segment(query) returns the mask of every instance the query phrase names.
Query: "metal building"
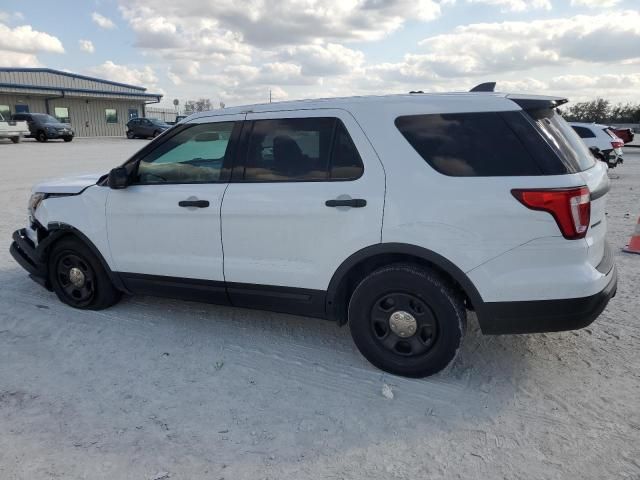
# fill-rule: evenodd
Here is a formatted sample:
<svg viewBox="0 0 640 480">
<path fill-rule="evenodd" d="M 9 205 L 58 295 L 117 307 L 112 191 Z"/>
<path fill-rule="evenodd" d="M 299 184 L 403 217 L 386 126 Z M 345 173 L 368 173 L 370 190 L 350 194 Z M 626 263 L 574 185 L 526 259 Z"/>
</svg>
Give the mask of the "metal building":
<svg viewBox="0 0 640 480">
<path fill-rule="evenodd" d="M 163 98 L 161 94 L 146 93 L 146 88 L 45 68 L 0 68 L 0 112 L 5 116 L 20 112 L 48 113 L 64 123 L 70 123 L 78 136 L 122 136 L 125 132 L 125 124 L 132 118 L 145 116 L 145 106 L 152 103 L 157 103 Z"/>
</svg>

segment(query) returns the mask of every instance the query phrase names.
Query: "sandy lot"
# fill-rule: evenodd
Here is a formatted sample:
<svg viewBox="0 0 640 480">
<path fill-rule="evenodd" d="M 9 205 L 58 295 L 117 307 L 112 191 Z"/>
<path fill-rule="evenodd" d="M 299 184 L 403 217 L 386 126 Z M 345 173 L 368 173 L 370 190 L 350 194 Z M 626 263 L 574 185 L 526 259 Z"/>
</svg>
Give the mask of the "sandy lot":
<svg viewBox="0 0 640 480">
<path fill-rule="evenodd" d="M 100 312 L 73 311 L 29 279 L 8 253 L 11 232 L 24 224 L 30 185 L 43 178 L 76 172 L 106 171 L 144 145 L 145 141 L 80 139 L 70 143 L 0 143 L 0 389 L 0 479 L 373 479 L 560 479 L 640 479 L 640 256 L 617 253 L 620 285 L 617 296 L 593 326 L 577 332 L 523 336 L 483 337 L 472 316 L 462 352 L 448 372 L 423 380 L 409 380 L 384 374 L 368 364 L 354 348 L 347 330 L 328 322 L 291 316 L 144 297 L 126 299 L 112 309 Z M 628 150 L 624 166 L 610 172 L 613 185 L 608 208 L 610 242 L 619 249 L 627 242 L 640 212 L 640 149 Z M 384 384 L 392 387 L 394 399 L 381 395 Z"/>
</svg>

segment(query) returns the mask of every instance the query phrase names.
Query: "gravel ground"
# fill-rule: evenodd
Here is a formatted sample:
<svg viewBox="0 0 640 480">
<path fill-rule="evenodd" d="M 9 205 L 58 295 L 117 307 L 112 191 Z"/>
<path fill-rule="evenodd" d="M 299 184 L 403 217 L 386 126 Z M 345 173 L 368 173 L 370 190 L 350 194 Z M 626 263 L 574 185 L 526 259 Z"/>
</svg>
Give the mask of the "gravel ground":
<svg viewBox="0 0 640 480">
<path fill-rule="evenodd" d="M 522 336 L 483 337 L 472 316 L 462 351 L 452 367 L 441 374 L 421 381 L 389 376 L 370 366 L 357 352 L 346 330 L 327 322 L 291 316 L 144 297 L 128 298 L 109 310 L 98 312 L 73 311 L 29 279 L 8 253 L 11 231 L 23 225 L 30 185 L 40 179 L 75 172 L 106 171 L 143 145 L 145 141 L 78 139 L 71 143 L 1 143 L 0 215 L 0 479 L 301 479 L 396 479 L 559 479 L 640 479 L 640 294 L 640 255 L 617 253 L 620 281 L 618 294 L 594 325 L 576 332 Z M 629 149 L 625 165 L 610 172 L 613 186 L 608 207 L 610 242 L 619 249 L 626 244 L 640 213 L 640 149 Z"/>
</svg>

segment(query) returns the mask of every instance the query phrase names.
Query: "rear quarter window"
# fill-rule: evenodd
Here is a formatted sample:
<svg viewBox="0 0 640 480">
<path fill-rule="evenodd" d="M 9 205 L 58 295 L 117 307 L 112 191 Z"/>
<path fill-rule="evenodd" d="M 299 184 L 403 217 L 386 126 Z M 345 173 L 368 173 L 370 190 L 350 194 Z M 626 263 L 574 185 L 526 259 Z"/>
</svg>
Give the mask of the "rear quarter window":
<svg viewBox="0 0 640 480">
<path fill-rule="evenodd" d="M 439 114 L 401 116 L 396 119 L 395 124 L 404 137 L 424 160 L 436 170 L 444 175 L 460 177 L 491 176 L 533 176 L 544 174 L 533 157 L 500 113 L 494 112 L 479 112 L 473 113 Z"/>
</svg>

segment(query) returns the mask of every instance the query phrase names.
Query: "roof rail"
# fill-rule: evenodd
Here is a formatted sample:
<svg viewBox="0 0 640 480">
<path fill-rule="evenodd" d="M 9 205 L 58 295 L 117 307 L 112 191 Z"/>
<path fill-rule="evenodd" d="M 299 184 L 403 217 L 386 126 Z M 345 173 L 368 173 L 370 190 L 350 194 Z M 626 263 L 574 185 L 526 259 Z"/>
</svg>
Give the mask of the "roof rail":
<svg viewBox="0 0 640 480">
<path fill-rule="evenodd" d="M 495 90 L 496 82 L 487 82 L 478 85 L 474 87 L 469 91 L 471 92 L 494 92 Z"/>
</svg>

